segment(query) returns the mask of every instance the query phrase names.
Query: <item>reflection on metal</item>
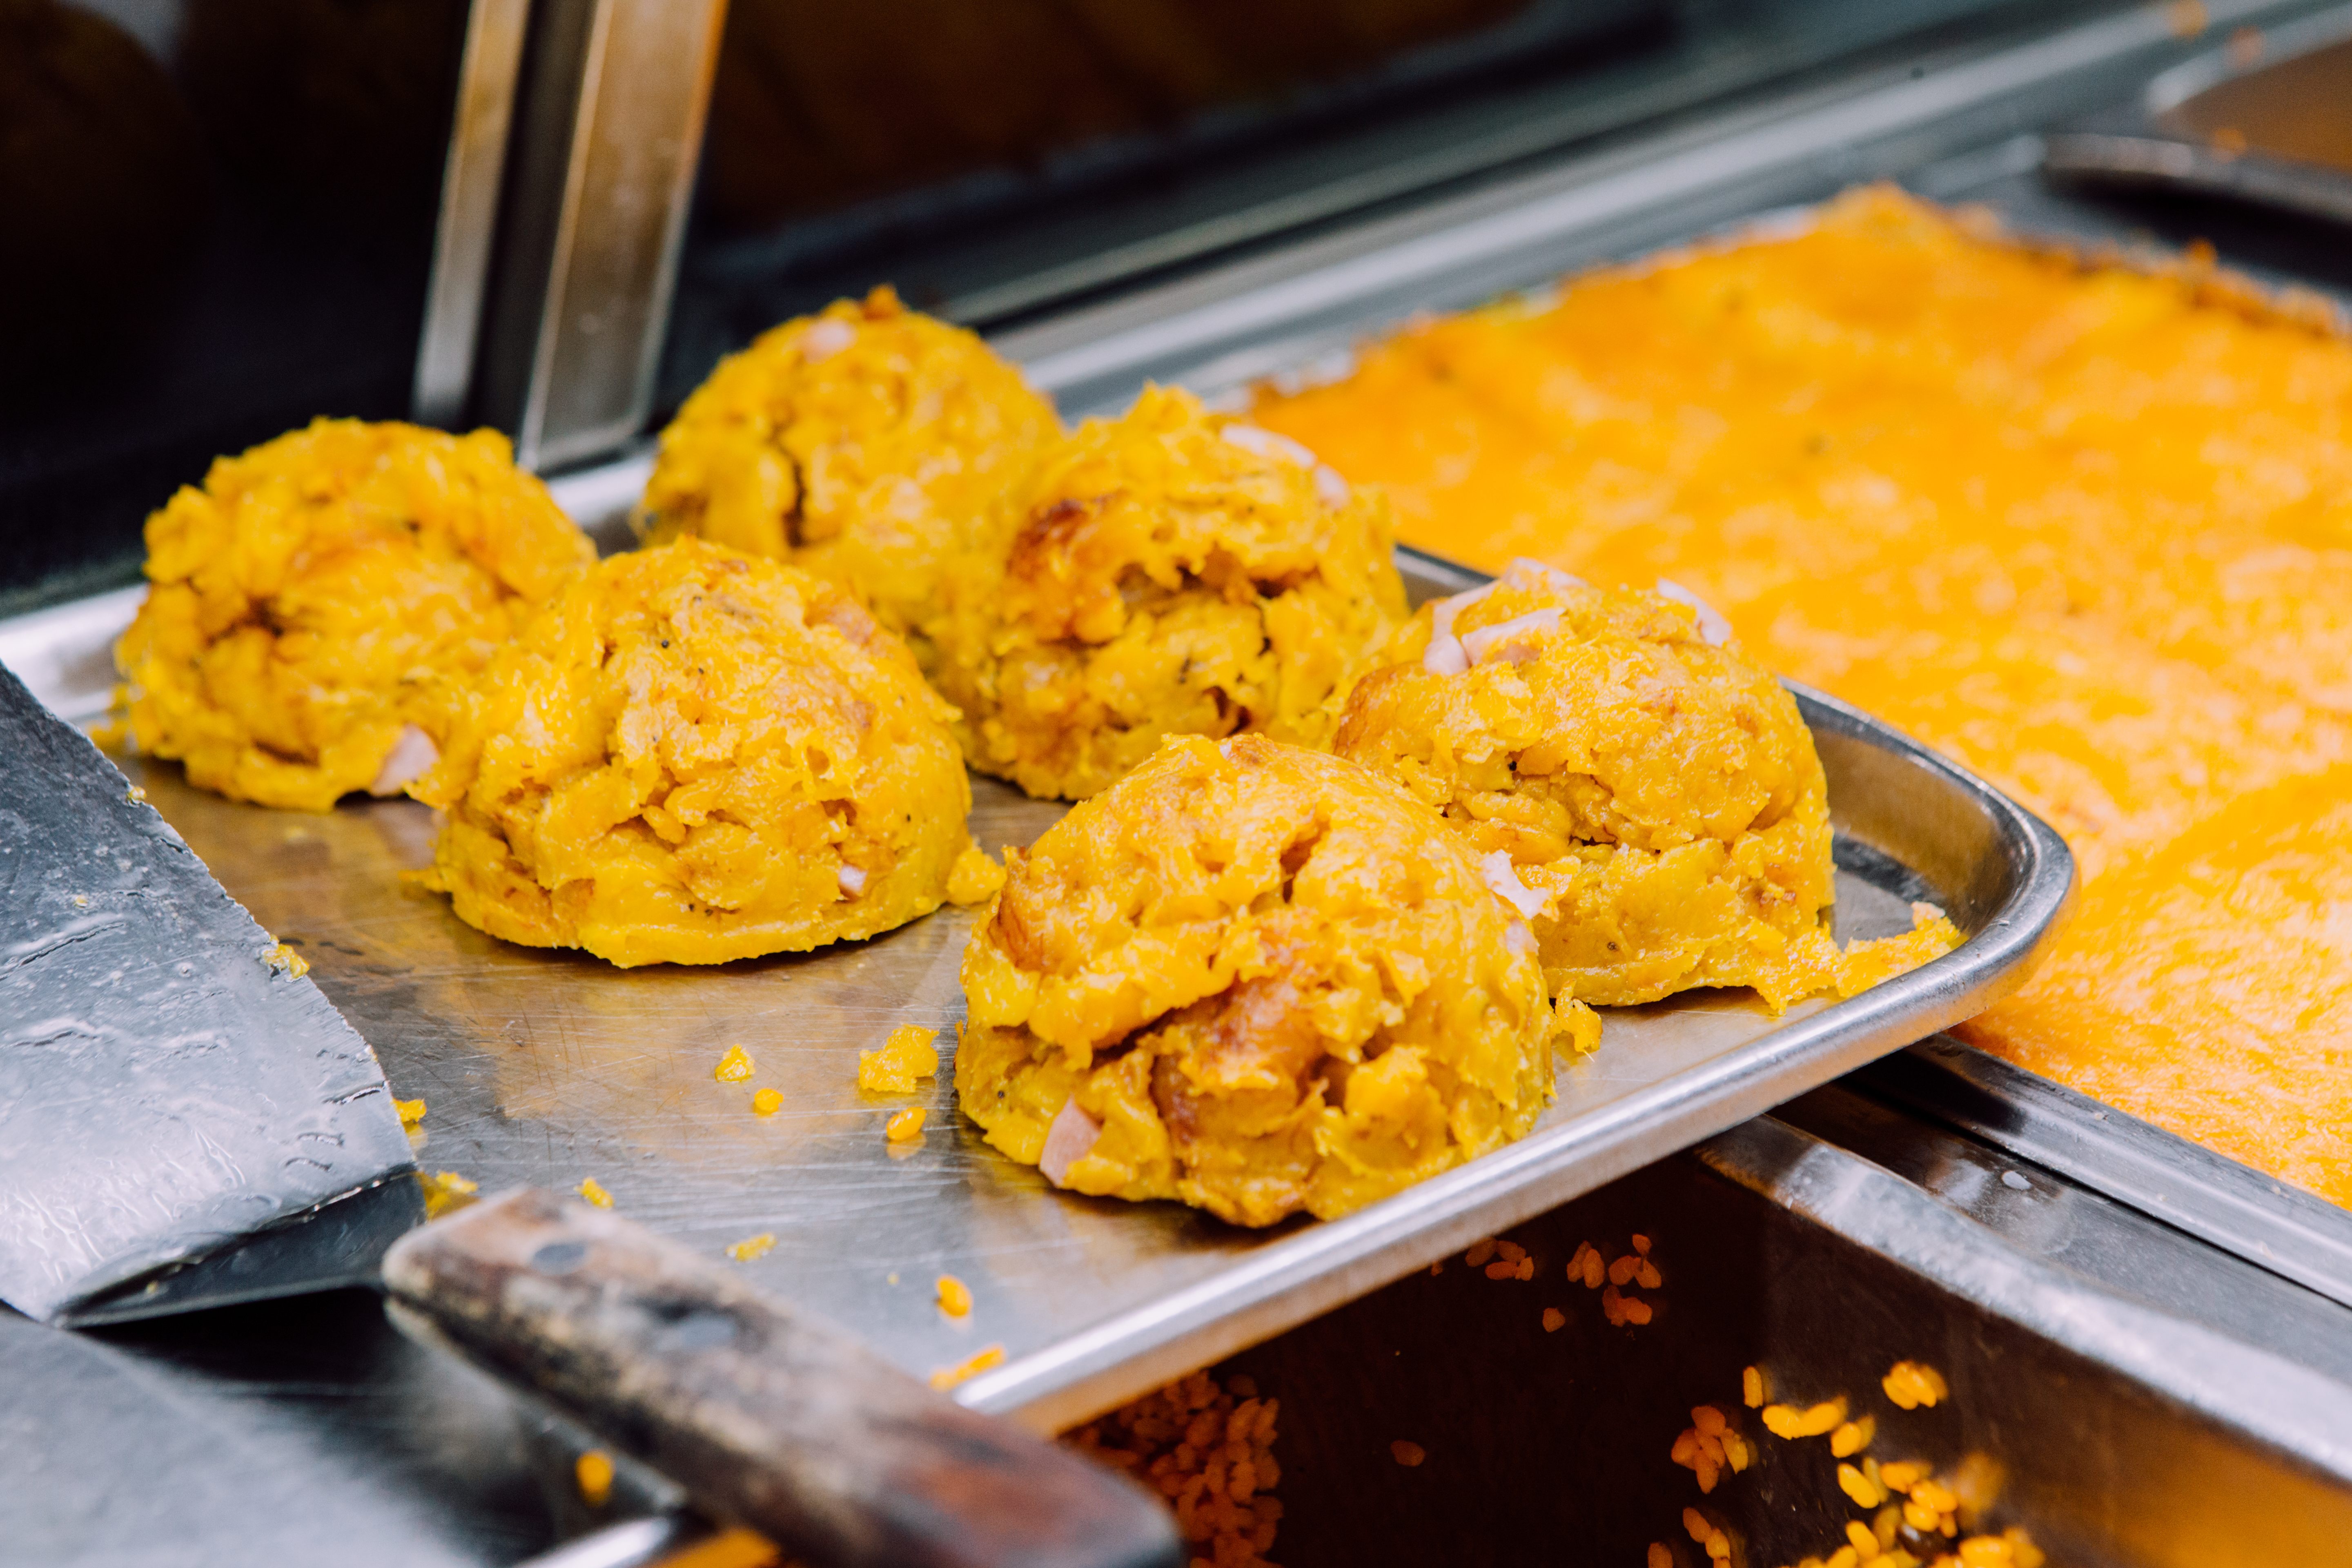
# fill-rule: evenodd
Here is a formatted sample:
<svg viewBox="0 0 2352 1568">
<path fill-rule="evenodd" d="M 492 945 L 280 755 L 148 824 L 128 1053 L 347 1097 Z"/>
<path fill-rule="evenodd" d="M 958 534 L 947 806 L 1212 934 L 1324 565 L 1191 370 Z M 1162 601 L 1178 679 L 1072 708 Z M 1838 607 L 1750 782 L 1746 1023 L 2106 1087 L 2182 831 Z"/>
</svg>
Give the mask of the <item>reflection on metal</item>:
<svg viewBox="0 0 2352 1568">
<path fill-rule="evenodd" d="M 1289 367 L 1419 310 L 1464 308 L 1598 260 L 1623 257 L 1780 203 L 1813 200 L 1852 181 L 1899 175 L 1935 153 L 2002 138 L 2106 94 L 2126 95 L 2185 49 L 2159 8 L 2135 6 L 2011 47 L 1956 53 L 1916 75 L 1905 69 L 1729 111 L 1680 130 L 1382 217 L 1006 334 L 995 342 L 1073 415 L 1122 406 L 1144 379 L 1178 380 L 1203 393 Z M 2214 28 L 2268 22 L 2289 7 L 2256 0 L 2210 0 L 2205 8 Z"/>
<path fill-rule="evenodd" d="M 2352 98 L 2352 7 L 2337 7 L 2287 26 L 2234 34 L 2228 45 L 2165 72 L 2149 84 L 2141 100 L 2147 126 L 2051 136 L 2043 166 L 2050 178 L 2163 189 L 2241 201 L 2352 225 L 2352 134 L 2344 110 Z"/>
<path fill-rule="evenodd" d="M 1808 1268 L 1765 1231 L 1765 1254 L 1781 1271 L 1760 1284 L 1780 1297 L 1780 1320 L 1758 1357 L 1785 1386 L 1838 1388 L 1802 1381 L 1855 1338 L 1853 1319 L 1904 1288 L 1863 1288 L 1871 1257 L 1935 1288 L 1932 1312 L 1902 1314 L 1864 1375 L 1884 1372 L 1888 1351 L 1937 1364 L 1951 1382 L 1950 1417 L 1975 1426 L 2011 1479 L 2002 1499 L 2035 1525 L 2056 1561 L 2153 1563 L 2291 1562 L 2315 1547 L 2316 1517 L 2352 1518 L 2352 1387 L 2286 1357 L 2237 1340 L 2189 1315 L 2153 1309 L 1973 1218 L 1883 1166 L 1774 1117 L 1759 1117 L 1700 1146 L 1696 1157 L 1713 1172 L 1833 1237 L 1841 1279 Z M 2084 1246 L 2122 1251 L 2137 1241 L 2127 1212 L 2082 1214 Z M 2209 1555 L 2181 1549 L 2195 1532 L 2179 1525 L 2228 1499 L 2228 1549 Z M 2146 1499 L 2142 1509 L 2104 1505 L 2136 1493 Z M 2322 1308 L 2319 1317 L 2341 1334 L 2342 1313 Z M 2027 1183 L 2023 1204 L 2042 1174 L 2012 1173 Z M 2151 1491 L 2148 1481 L 2167 1474 L 2180 1481 Z M 1881 1419 L 1900 1439 L 1909 1423 Z"/>
<path fill-rule="evenodd" d="M 681 243 L 724 10 L 723 0 L 557 0 L 540 17 L 484 343 L 478 413 L 514 433 L 519 460 L 536 469 L 559 467 L 609 451 L 633 437 L 646 419 Z"/>
<path fill-rule="evenodd" d="M 2273 1273 L 2347 1305 L 2352 1305 L 2352 1212 L 2053 1081 L 1946 1037 L 1937 1037 L 1872 1067 L 1858 1079 L 1874 1092 L 2057 1172 Z"/>
<path fill-rule="evenodd" d="M 414 416 L 420 423 L 451 426 L 463 418 L 472 380 L 530 0 L 472 0 L 461 66 L 415 380 Z"/>
</svg>

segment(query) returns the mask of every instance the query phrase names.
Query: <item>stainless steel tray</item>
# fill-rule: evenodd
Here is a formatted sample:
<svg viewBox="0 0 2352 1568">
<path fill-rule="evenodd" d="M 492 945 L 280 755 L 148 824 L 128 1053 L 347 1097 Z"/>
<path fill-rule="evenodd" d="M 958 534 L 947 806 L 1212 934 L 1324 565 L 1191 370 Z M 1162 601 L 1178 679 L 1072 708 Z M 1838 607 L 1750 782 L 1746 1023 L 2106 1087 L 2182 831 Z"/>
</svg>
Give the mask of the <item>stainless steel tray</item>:
<svg viewBox="0 0 2352 1568">
<path fill-rule="evenodd" d="M 2352 1211 L 1944 1035 L 1872 1066 L 1854 1080 L 1859 1087 L 2064 1175 L 2293 1282 L 2352 1306 Z"/>
<path fill-rule="evenodd" d="M 962 1387 L 967 1402 L 1048 1429 L 1075 1422 L 1282 1330 L 1976 1012 L 2016 984 L 2072 888 L 2072 859 L 2053 831 L 1977 780 L 1832 699 L 1798 692 L 1829 776 L 1840 859 L 1838 927 L 1845 937 L 1907 929 L 1912 899 L 1933 898 L 1971 935 L 1958 952 L 1843 1004 L 1804 1003 L 1775 1020 L 1743 993 L 1710 993 L 1608 1014 L 1599 1053 L 1563 1070 L 1558 1100 L 1525 1141 L 1345 1220 L 1245 1233 L 1172 1205 L 1133 1205 L 1062 1194 L 987 1148 L 956 1114 L 948 1066 L 922 1095 L 931 1123 L 920 1145 L 893 1153 L 881 1122 L 904 1102 L 860 1095 L 856 1058 L 901 1021 L 950 1028 L 962 1011 L 956 973 L 971 915 L 947 910 L 877 940 L 819 953 L 701 969 L 614 970 L 590 957 L 510 947 L 463 926 L 441 900 L 399 879 L 429 859 L 431 813 L 409 801 L 348 805 L 325 817 L 267 812 L 190 790 L 175 766 L 125 760 L 159 810 L 263 924 L 310 959 L 315 979 L 378 1051 L 397 1093 L 428 1100 L 420 1163 L 498 1188 L 525 1182 L 565 1189 L 594 1177 L 630 1215 L 711 1249 L 766 1232 L 776 1248 L 743 1268 L 763 1287 L 852 1328 L 906 1367 L 928 1373 L 1002 1343 L 1007 1360 Z M 63 709 L 89 708 L 74 681 L 128 605 L 114 599 L 36 625 L 0 626 L 0 649 Z M 978 780 L 973 830 L 984 844 L 1027 843 L 1060 812 Z M 1423 595 L 1477 579 L 1444 563 L 1409 555 L 1401 561 Z M 931 1285 L 940 1272 L 966 1280 L 977 1305 L 961 1322 L 936 1310 Z M 751 1084 L 719 1084 L 711 1068 L 736 1044 L 758 1063 Z M 753 1087 L 782 1089 L 785 1108 L 766 1118 L 749 1110 Z"/>
</svg>

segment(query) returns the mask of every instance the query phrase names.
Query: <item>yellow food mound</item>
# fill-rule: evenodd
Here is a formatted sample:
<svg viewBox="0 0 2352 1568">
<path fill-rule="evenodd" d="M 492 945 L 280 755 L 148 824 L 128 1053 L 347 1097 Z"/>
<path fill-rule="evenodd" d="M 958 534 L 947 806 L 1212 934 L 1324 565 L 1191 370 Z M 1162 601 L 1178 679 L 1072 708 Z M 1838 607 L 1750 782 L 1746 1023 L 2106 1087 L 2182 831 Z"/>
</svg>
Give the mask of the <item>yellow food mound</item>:
<svg viewBox="0 0 2352 1568">
<path fill-rule="evenodd" d="M 1173 739 L 1142 768 L 1072 812 L 1008 865 L 1008 883 L 968 943 L 961 973 L 971 1017 L 955 1057 L 959 1100 L 995 1146 L 1074 1191 L 1133 1199 L 1175 1197 L 1242 1225 L 1265 1226 L 1303 1208 L 1323 1218 L 1349 1212 L 1527 1133 L 1551 1092 L 1550 1038 L 1563 1022 L 1548 1008 L 1528 932 L 1485 885 L 1459 837 L 1388 783 L 1345 761 L 1254 736 Z"/>
<path fill-rule="evenodd" d="M 659 455 L 642 503 L 642 522 L 656 542 L 690 532 L 751 553 L 784 559 L 855 589 L 887 628 L 907 637 L 928 672 L 946 592 L 971 580 L 975 531 L 1061 427 L 1051 405 L 972 333 L 907 310 L 887 287 L 775 328 L 719 364 L 661 436 Z"/>
<path fill-rule="evenodd" d="M 2062 932 L 2042 977 L 1965 1027 L 1968 1037 L 2350 1205 L 2352 1166 L 2336 1156 L 2352 1099 L 2334 1033 L 2299 1026 L 2280 997 L 2336 995 L 2339 975 L 2284 903 L 2250 900 L 2225 948 L 2269 951 L 2276 963 L 2208 963 L 2172 942 L 2173 900 L 2153 896 L 2174 843 L 2286 841 L 2317 816 L 2289 782 L 2352 760 L 2352 341 L 2257 300 L 2193 263 L 2166 274 L 2032 251 L 1887 191 L 1863 191 L 1827 206 L 1808 227 L 1576 280 L 1550 308 L 1501 307 L 1430 324 L 1366 351 L 1350 380 L 1264 404 L 1255 416 L 1393 495 L 1406 540 L 1495 569 L 1525 552 L 1602 582 L 1675 578 L 1723 609 L 1757 658 L 1877 713 L 1988 774 L 2063 830 L 2085 872 L 2084 915 Z M 2146 977 L 2103 997 L 2088 980 L 2111 963 Z M 2307 848 L 2333 867 L 2352 858 L 2352 841 L 2312 837 Z M 2116 875 L 2137 903 L 2101 889 Z"/>
<path fill-rule="evenodd" d="M 1255 732 L 1308 745 L 1327 744 L 1348 685 L 1403 609 L 1385 500 L 1349 487 L 1294 444 L 1203 409 L 1182 390 L 1150 388 L 1120 420 L 1090 422 L 1047 458 L 990 554 L 1002 577 L 965 602 L 940 682 L 963 711 L 965 749 L 974 766 L 1012 779 L 1034 796 L 1086 798 L 1150 757 L 1164 735 Z"/>
<path fill-rule="evenodd" d="M 409 725 L 431 733 L 438 687 L 478 671 L 521 618 L 593 560 L 593 548 L 534 477 L 513 468 L 507 439 L 488 429 L 460 437 L 404 425 L 325 419 L 212 466 L 202 489 L 184 488 L 146 522 L 148 596 L 115 654 L 129 688 L 131 730 L 143 752 L 184 761 L 190 782 L 236 799 L 322 812 L 354 789 L 395 793 L 405 778 L 383 775 Z"/>
<path fill-rule="evenodd" d="M 842 588 L 793 568 L 689 540 L 609 558 L 569 587 L 460 695 L 438 764 L 410 793 L 446 813 L 427 885 L 450 893 L 458 916 L 494 936 L 528 945 L 581 947 L 623 967 L 659 962 L 706 963 L 809 948 L 889 930 L 939 907 L 961 860 L 983 860 L 965 829 L 970 788 L 940 701 L 922 682 L 908 653 Z"/>
<path fill-rule="evenodd" d="M 1489 883 L 1531 917 L 1548 984 L 1555 993 L 1593 1005 L 1639 1005 L 1695 986 L 1753 986 L 1775 1011 L 1817 990 L 1843 989 L 1849 964 L 1822 920 L 1833 900 L 1832 842 L 1822 768 L 1792 697 L 1736 646 L 1711 643 L 1692 607 L 1647 591 L 1605 592 L 1527 561 L 1491 586 L 1423 606 L 1390 650 L 1397 658 L 1358 685 L 1335 742 L 1337 753 L 1393 776 L 1465 832 Z M 1956 945 L 1958 934 L 1937 915 L 1937 931 L 1916 963 Z M 1866 973 L 1883 978 L 1883 954 Z"/>
</svg>

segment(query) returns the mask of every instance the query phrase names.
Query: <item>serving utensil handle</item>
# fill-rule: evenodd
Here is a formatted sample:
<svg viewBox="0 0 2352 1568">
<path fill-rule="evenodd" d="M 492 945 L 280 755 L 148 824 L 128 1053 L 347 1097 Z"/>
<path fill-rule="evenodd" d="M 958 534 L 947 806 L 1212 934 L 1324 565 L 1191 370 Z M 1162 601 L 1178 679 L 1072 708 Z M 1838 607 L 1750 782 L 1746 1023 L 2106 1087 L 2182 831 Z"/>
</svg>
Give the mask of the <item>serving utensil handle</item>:
<svg viewBox="0 0 2352 1568">
<path fill-rule="evenodd" d="M 632 1222 L 579 1201 L 526 1188 L 489 1199 L 408 1234 L 385 1257 L 383 1273 L 394 1300 L 425 1320 L 437 1337 L 498 1376 L 540 1391 L 601 1436 L 681 1484 L 704 1513 L 762 1531 L 813 1568 L 1147 1568 L 1180 1563 L 1180 1544 L 1168 1511 L 1134 1483 L 1002 1421 L 964 1408 L 840 1333 L 751 1289 L 725 1268 Z"/>
</svg>

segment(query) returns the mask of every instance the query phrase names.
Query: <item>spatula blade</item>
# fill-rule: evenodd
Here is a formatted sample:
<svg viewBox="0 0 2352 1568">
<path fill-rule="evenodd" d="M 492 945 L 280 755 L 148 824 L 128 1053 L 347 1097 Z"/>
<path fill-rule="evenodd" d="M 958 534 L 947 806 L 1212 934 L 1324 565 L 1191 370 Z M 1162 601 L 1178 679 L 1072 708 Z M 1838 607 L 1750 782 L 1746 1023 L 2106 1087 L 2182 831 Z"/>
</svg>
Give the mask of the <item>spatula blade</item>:
<svg viewBox="0 0 2352 1568">
<path fill-rule="evenodd" d="M 414 1168 L 409 1146 L 380 1066 L 370 1049 L 309 979 L 295 974 L 267 934 L 87 738 L 44 710 L 13 675 L 0 668 L 0 1300 L 32 1317 L 64 1321 L 83 1303 L 110 1297 Z M 351 1260 L 325 1248 L 314 1270 L 299 1267 L 299 1247 L 279 1247 L 273 1295 L 299 1292 L 310 1276 L 348 1273 Z M 212 1304 L 206 1292 L 183 1288 L 164 1310 Z"/>
</svg>

